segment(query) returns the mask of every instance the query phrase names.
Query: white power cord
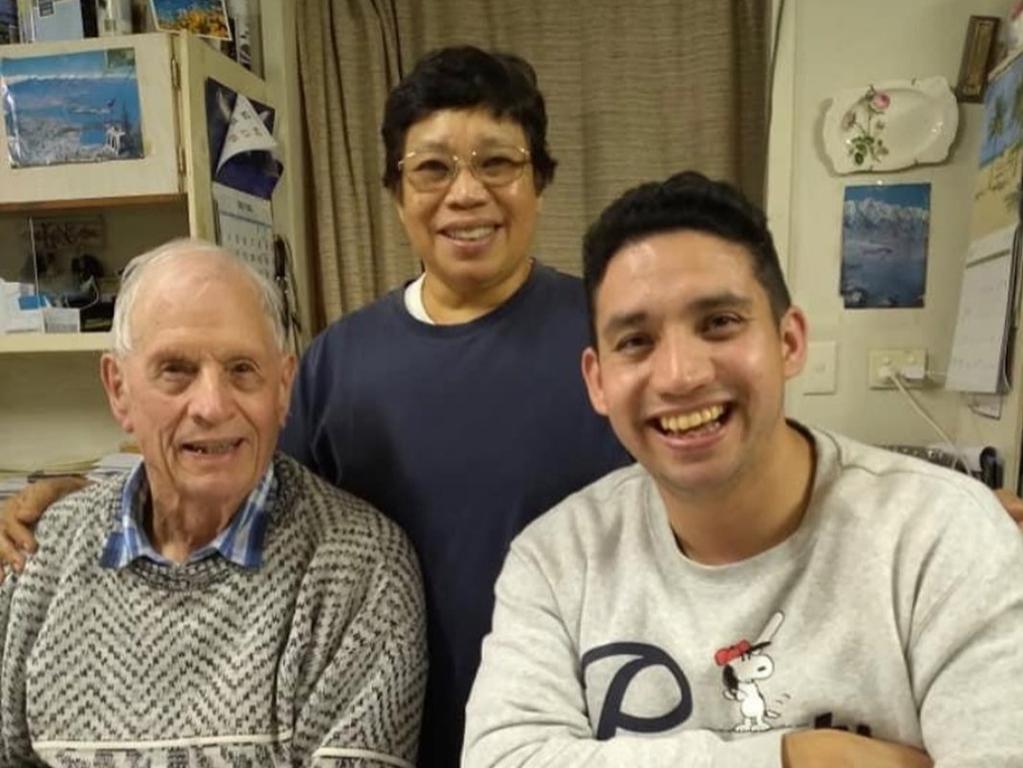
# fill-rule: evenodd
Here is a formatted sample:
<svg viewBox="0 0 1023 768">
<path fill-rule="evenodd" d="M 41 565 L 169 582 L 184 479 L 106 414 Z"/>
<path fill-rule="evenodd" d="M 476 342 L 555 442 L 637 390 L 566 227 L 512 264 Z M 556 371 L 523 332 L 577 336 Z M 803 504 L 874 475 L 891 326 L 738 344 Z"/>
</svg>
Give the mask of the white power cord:
<svg viewBox="0 0 1023 768">
<path fill-rule="evenodd" d="M 931 416 L 904 384 L 900 373 L 889 366 L 883 366 L 879 372 L 882 377 L 890 380 L 899 391 L 907 398 L 914 409 L 938 434 L 945 443 L 950 451 L 962 465 L 963 469 L 969 472 L 970 464 L 959 448 L 951 438 Z"/>
</svg>

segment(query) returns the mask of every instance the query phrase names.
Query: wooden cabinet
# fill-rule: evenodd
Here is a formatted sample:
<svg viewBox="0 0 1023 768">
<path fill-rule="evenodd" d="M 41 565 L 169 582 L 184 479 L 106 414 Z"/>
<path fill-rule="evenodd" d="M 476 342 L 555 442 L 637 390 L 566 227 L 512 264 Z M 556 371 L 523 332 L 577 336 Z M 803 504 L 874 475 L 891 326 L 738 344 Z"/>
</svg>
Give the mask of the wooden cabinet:
<svg viewBox="0 0 1023 768">
<path fill-rule="evenodd" d="M 11 60 L 26 57 L 32 58 L 127 49 L 133 49 L 140 105 L 144 158 L 101 163 L 72 163 L 59 165 L 11 168 L 6 151 L 0 152 L 0 205 L 3 209 L 52 208 L 62 205 L 81 206 L 86 201 L 115 202 L 127 198 L 165 200 L 186 192 L 179 156 L 180 141 L 178 72 L 182 40 L 160 33 L 45 44 L 41 43 L 0 46 L 0 57 L 10 66 Z M 61 88 L 52 98 L 70 102 L 75 98 Z M 68 103 L 65 109 L 89 110 L 95 107 Z M 81 117 L 91 117 L 86 110 Z"/>
<path fill-rule="evenodd" d="M 177 235 L 216 239 L 206 107 L 206 81 L 210 78 L 256 102 L 273 105 L 264 82 L 194 36 L 157 33 L 66 42 L 0 46 L 0 59 L 7 60 L 129 48 L 133 49 L 141 115 L 143 158 L 12 168 L 5 145 L 0 145 L 0 277 L 15 281 L 33 253 L 26 246 L 35 218 L 91 216 L 103 220 L 103 246 L 95 255 L 110 275 L 124 266 L 130 258 Z M 24 469 L 97 455 L 115 449 L 121 435 L 107 412 L 98 377 L 98 357 L 110 345 L 107 333 L 53 334 L 0 334 L 0 470 Z"/>
</svg>

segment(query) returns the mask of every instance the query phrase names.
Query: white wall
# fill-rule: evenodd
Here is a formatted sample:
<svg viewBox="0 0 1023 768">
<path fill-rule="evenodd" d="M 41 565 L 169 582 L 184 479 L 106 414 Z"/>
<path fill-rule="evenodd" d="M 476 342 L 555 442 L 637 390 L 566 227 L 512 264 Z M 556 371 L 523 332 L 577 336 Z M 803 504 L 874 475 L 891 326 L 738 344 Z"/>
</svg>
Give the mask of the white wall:
<svg viewBox="0 0 1023 768">
<path fill-rule="evenodd" d="M 836 91 L 886 80 L 943 75 L 953 86 L 958 73 L 967 21 L 971 14 L 1005 15 L 1009 0 L 789 0 L 784 7 L 776 76 L 769 166 L 768 211 L 795 301 L 809 313 L 812 340 L 835 340 L 838 346 L 837 389 L 833 395 L 806 394 L 800 378 L 789 385 L 788 414 L 811 424 L 833 428 L 869 442 L 928 444 L 939 438 L 897 392 L 867 389 L 867 350 L 886 347 L 925 347 L 929 354 L 928 369 L 940 372 L 946 370 L 955 321 L 963 259 L 969 238 L 970 204 L 980 142 L 981 105 L 961 103 L 959 134 L 947 162 L 881 174 L 835 175 L 822 149 L 821 124 L 826 103 Z M 931 182 L 931 223 L 925 308 L 921 309 L 844 310 L 839 292 L 842 201 L 846 184 Z M 960 396 L 935 387 L 921 393 L 921 398 L 946 431 L 971 435 L 971 416 L 961 418 Z"/>
<path fill-rule="evenodd" d="M 26 472 L 44 467 L 52 467 L 89 460 L 114 451 L 128 439 L 111 416 L 99 377 L 99 352 L 76 352 L 57 354 L 0 354 L 0 471 Z"/>
</svg>

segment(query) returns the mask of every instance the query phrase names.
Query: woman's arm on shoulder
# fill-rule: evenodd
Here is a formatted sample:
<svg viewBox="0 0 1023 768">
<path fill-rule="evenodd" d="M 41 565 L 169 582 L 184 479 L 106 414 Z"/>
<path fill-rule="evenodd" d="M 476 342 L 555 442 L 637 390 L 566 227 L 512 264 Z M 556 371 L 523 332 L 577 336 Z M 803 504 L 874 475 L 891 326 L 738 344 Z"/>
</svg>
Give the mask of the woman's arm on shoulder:
<svg viewBox="0 0 1023 768">
<path fill-rule="evenodd" d="M 32 483 L 6 502 L 0 511 L 0 582 L 5 577 L 5 569 L 21 572 L 24 568 L 27 557 L 36 551 L 37 544 L 33 531 L 43 514 L 50 506 L 68 495 L 85 487 L 90 483 L 82 476 L 68 476 L 59 478 L 47 478 Z"/>
</svg>

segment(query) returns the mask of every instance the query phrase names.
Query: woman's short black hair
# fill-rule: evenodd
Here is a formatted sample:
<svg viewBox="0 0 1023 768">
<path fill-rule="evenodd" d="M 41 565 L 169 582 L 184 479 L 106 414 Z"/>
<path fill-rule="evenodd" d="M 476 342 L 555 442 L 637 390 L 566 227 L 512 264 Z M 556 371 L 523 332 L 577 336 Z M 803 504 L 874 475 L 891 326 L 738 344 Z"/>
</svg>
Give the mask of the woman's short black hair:
<svg viewBox="0 0 1023 768">
<path fill-rule="evenodd" d="M 595 296 L 611 260 L 623 247 L 644 237 L 663 232 L 689 230 L 711 234 L 745 247 L 752 261 L 754 275 L 767 294 L 774 319 L 778 322 L 792 303 L 764 213 L 736 188 L 725 182 L 711 180 L 698 172 L 685 171 L 660 182 L 645 183 L 627 191 L 608 206 L 587 231 L 583 247 L 583 275 L 591 323 L 595 343 Z"/>
<path fill-rule="evenodd" d="M 543 96 L 538 89 L 535 72 L 529 63 L 514 54 L 484 51 L 472 46 L 453 46 L 436 50 L 423 57 L 414 68 L 390 93 L 386 102 L 381 132 L 385 147 L 384 185 L 396 194 L 400 191 L 401 174 L 398 165 L 403 155 L 408 128 L 438 110 L 485 108 L 497 118 L 509 118 L 520 124 L 527 136 L 536 189 L 541 192 L 553 178 L 557 162 L 549 153 L 546 141 L 547 118 Z"/>
</svg>

